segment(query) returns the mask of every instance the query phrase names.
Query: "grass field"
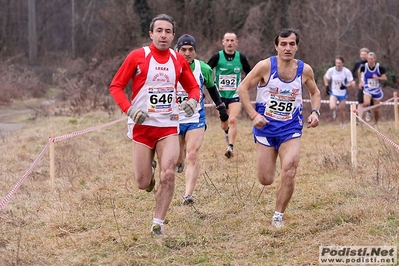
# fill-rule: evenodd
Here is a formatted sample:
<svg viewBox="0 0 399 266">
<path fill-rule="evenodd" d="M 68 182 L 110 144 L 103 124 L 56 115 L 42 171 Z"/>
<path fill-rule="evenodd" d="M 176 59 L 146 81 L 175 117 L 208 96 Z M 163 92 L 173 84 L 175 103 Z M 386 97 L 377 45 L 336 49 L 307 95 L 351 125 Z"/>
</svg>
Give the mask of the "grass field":
<svg viewBox="0 0 399 266">
<path fill-rule="evenodd" d="M 131 162 L 131 144 L 126 137 L 126 123 L 121 122 L 109 127 L 55 143 L 55 191 L 50 190 L 48 151 L 29 176 L 0 212 L 0 265 L 318 265 L 319 245 L 377 246 L 398 245 L 399 222 L 398 198 L 399 194 L 399 151 L 383 140 L 365 126 L 358 126 L 358 169 L 351 168 L 350 127 L 341 130 L 337 124 L 324 122 L 316 129 L 304 129 L 300 165 L 297 172 L 295 192 L 285 214 L 285 229 L 276 232 L 269 224 L 274 210 L 276 188 L 279 182 L 278 171 L 273 185 L 264 188 L 257 180 L 255 166 L 255 147 L 251 131 L 251 121 L 240 119 L 234 159 L 225 159 L 223 155 L 226 144 L 217 120 L 210 117 L 203 146 L 200 151 L 201 173 L 194 195 L 196 202 L 194 206 L 182 206 L 181 201 L 184 191 L 184 175 L 177 173 L 175 195 L 167 215 L 168 223 L 164 229 L 169 237 L 163 240 L 151 238 L 150 227 L 153 216 L 154 195 L 134 188 Z M 49 131 L 58 136 L 118 119 L 121 115 L 109 116 L 104 113 L 91 113 L 78 118 L 64 117 L 41 118 L 29 123 L 21 130 L 2 136 L 0 140 L 0 200 L 7 195 L 28 169 L 48 142 Z M 395 142 L 399 143 L 399 137 L 392 121 L 383 121 L 379 126 L 381 132 Z"/>
</svg>

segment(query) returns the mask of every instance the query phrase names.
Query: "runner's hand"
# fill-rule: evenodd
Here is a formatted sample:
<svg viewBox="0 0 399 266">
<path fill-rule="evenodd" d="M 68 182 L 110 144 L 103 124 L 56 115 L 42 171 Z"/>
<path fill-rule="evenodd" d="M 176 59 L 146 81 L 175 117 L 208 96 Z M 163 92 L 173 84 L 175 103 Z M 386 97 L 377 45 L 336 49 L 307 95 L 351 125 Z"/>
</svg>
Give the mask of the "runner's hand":
<svg viewBox="0 0 399 266">
<path fill-rule="evenodd" d="M 142 124 L 149 116 L 150 115 L 146 112 L 138 109 L 133 108 L 133 106 L 132 106 L 128 109 L 127 114 L 136 124 Z"/>
<path fill-rule="evenodd" d="M 260 129 L 261 128 L 267 124 L 271 122 L 267 120 L 264 116 L 259 114 L 260 113 L 256 113 L 256 115 L 252 118 L 251 118 L 253 122 L 253 124 L 255 127 Z"/>
<path fill-rule="evenodd" d="M 330 95 L 330 87 L 328 85 L 324 88 L 326 89 L 326 94 L 329 95 Z"/>
<path fill-rule="evenodd" d="M 319 118 L 318 114 L 317 114 L 314 112 L 312 112 L 310 116 L 308 118 L 308 124 L 307 128 L 316 127 L 319 125 Z"/>
<path fill-rule="evenodd" d="M 341 84 L 340 89 L 343 90 L 347 89 L 347 87 L 343 84 Z"/>
<path fill-rule="evenodd" d="M 219 117 L 222 122 L 226 122 L 229 118 L 229 116 L 227 112 L 225 104 L 224 103 L 220 105 L 216 108 L 219 112 Z"/>
<path fill-rule="evenodd" d="M 186 117 L 191 117 L 194 113 L 197 105 L 197 101 L 193 98 L 191 98 L 191 99 L 183 101 L 180 106 L 186 113 Z"/>
</svg>

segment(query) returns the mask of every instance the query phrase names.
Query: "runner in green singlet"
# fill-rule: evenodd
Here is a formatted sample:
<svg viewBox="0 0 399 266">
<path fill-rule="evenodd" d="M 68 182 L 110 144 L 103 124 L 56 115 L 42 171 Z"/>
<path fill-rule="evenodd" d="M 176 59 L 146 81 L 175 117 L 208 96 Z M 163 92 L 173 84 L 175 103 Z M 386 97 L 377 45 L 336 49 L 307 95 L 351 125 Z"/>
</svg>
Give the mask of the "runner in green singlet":
<svg viewBox="0 0 399 266">
<path fill-rule="evenodd" d="M 247 74 L 251 71 L 251 67 L 246 56 L 235 50 L 238 44 L 238 40 L 236 34 L 232 32 L 226 32 L 222 40 L 222 44 L 224 49 L 213 55 L 208 62 L 208 65 L 214 70 L 215 78 L 215 82 L 221 96 L 221 100 L 225 103 L 229 116 L 228 122 L 221 122 L 221 126 L 225 133 L 226 141 L 228 145 L 225 155 L 228 159 L 234 156 L 233 150 L 237 132 L 238 123 L 237 119 L 241 111 L 241 105 L 237 91 L 238 86 L 241 80 L 242 71 Z"/>
</svg>

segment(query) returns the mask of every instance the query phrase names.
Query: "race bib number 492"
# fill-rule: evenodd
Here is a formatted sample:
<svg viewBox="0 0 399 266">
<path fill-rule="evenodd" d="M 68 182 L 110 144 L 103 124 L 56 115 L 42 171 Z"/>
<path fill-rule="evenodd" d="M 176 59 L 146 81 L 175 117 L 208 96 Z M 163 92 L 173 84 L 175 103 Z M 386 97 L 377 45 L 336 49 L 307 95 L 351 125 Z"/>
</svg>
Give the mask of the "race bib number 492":
<svg viewBox="0 0 399 266">
<path fill-rule="evenodd" d="M 231 75 L 220 75 L 219 78 L 219 90 L 226 91 L 235 91 L 237 86 L 236 77 L 235 73 Z"/>
</svg>

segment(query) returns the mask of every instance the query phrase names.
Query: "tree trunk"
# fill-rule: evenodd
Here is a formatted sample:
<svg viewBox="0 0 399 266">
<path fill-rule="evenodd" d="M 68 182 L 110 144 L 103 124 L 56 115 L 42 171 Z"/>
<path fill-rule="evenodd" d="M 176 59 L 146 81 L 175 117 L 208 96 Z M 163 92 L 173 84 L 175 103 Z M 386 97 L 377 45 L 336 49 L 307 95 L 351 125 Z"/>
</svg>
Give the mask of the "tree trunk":
<svg viewBox="0 0 399 266">
<path fill-rule="evenodd" d="M 29 58 L 30 62 L 33 66 L 37 64 L 37 44 L 36 23 L 36 15 L 35 4 L 35 0 L 28 0 L 28 28 L 29 34 L 28 39 L 29 37 Z"/>
<path fill-rule="evenodd" d="M 72 55 L 73 60 L 75 57 L 75 0 L 71 0 L 71 20 L 72 28 L 71 37 Z"/>
<path fill-rule="evenodd" d="M 140 24 L 141 32 L 141 36 L 144 37 L 148 35 L 149 27 L 149 25 L 152 19 L 150 15 L 150 8 L 146 0 L 135 0 L 134 3 L 134 7 L 135 11 L 139 14 L 140 18 Z"/>
</svg>

